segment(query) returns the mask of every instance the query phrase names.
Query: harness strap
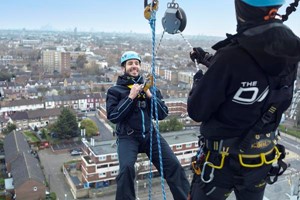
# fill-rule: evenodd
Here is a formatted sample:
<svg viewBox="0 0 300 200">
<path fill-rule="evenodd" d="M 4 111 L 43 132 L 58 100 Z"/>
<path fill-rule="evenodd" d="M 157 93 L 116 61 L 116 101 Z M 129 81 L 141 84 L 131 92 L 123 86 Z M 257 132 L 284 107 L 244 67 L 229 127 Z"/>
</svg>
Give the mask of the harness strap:
<svg viewBox="0 0 300 200">
<path fill-rule="evenodd" d="M 289 165 L 282 160 L 284 159 L 286 154 L 285 147 L 283 145 L 277 144 L 277 147 L 281 154 L 277 161 L 277 165 L 272 167 L 267 177 L 266 182 L 269 184 L 273 184 L 278 180 L 278 176 L 282 175 L 285 172 Z"/>
</svg>

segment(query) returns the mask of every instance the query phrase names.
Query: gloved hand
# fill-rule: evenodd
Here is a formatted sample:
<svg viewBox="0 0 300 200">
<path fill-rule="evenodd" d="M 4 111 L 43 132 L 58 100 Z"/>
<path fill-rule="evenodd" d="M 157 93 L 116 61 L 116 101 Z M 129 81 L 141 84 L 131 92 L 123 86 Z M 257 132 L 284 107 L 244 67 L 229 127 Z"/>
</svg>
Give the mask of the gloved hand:
<svg viewBox="0 0 300 200">
<path fill-rule="evenodd" d="M 207 67 L 209 67 L 210 61 L 210 60 L 213 55 L 212 55 L 205 51 L 200 47 L 196 47 L 195 49 L 194 47 L 192 52 L 190 52 L 190 57 L 193 62 L 197 61 L 197 63 L 200 63 L 206 66 Z"/>
<path fill-rule="evenodd" d="M 199 71 L 195 74 L 193 78 L 194 82 L 201 79 L 203 77 L 203 73 L 201 69 L 199 70 L 197 70 Z"/>
</svg>

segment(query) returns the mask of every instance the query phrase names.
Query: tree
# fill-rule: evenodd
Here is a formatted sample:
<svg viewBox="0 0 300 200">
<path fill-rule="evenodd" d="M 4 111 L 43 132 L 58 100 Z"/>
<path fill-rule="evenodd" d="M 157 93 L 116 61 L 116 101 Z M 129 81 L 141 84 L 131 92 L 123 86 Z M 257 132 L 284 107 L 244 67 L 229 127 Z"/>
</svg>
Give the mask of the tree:
<svg viewBox="0 0 300 200">
<path fill-rule="evenodd" d="M 77 59 L 76 58 L 76 62 L 77 68 L 83 69 L 85 64 L 86 63 L 87 63 L 86 55 L 81 55 L 83 54 L 79 55 Z"/>
<path fill-rule="evenodd" d="M 99 131 L 97 126 L 96 124 L 93 120 L 89 119 L 85 119 L 81 121 L 81 128 L 84 129 L 82 128 L 86 129 L 86 135 L 87 137 L 91 137 L 95 135 L 99 135 L 98 134 Z"/>
<path fill-rule="evenodd" d="M 59 138 L 63 139 L 68 138 L 75 137 L 77 134 L 78 130 L 78 126 L 75 114 L 73 114 L 71 110 L 67 108 L 63 108 L 58 119 L 54 124 L 52 128 L 52 131 L 56 132 Z"/>
<path fill-rule="evenodd" d="M 5 136 L 6 135 L 13 131 L 14 130 L 16 130 L 17 126 L 15 124 L 9 123 L 8 123 L 7 127 L 2 130 L 2 132 Z"/>
<path fill-rule="evenodd" d="M 0 72 L 0 81 L 6 81 L 4 80 L 10 81 L 10 78 L 13 76 L 11 74 L 4 72 Z"/>
<path fill-rule="evenodd" d="M 183 124 L 180 122 L 179 122 L 177 118 L 173 117 L 168 120 L 169 121 L 164 121 L 159 123 L 159 128 L 160 132 L 164 132 L 179 131 L 183 129 Z"/>
</svg>

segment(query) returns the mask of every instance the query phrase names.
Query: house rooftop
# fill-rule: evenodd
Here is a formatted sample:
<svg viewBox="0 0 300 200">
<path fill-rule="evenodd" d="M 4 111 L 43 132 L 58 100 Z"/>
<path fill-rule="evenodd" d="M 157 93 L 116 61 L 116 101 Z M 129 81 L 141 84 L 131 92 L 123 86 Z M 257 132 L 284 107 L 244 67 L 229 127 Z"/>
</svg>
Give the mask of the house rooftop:
<svg viewBox="0 0 300 200">
<path fill-rule="evenodd" d="M 199 130 L 197 129 L 193 130 L 188 130 L 176 132 L 163 133 L 162 135 L 169 145 L 181 144 L 197 142 L 198 138 Z M 96 138 L 94 138 L 94 142 L 93 143 L 93 138 L 90 142 L 86 140 L 83 140 L 83 143 L 87 146 L 93 151 L 95 155 L 103 155 L 112 154 L 117 152 L 117 146 L 115 140 L 105 141 L 101 141 Z M 94 145 L 91 144 L 95 143 L 94 144 Z"/>
</svg>

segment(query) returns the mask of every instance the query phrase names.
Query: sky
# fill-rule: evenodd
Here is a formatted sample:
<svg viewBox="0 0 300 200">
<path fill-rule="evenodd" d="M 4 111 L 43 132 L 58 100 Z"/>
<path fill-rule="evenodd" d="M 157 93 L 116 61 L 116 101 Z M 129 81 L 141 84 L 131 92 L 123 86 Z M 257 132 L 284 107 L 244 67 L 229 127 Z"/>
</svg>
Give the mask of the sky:
<svg viewBox="0 0 300 200">
<path fill-rule="evenodd" d="M 34 29 L 39 30 L 46 27 L 54 30 L 71 31 L 76 27 L 78 31 L 109 32 L 124 32 L 151 33 L 151 29 L 149 23 L 143 16 L 144 6 L 144 0 L 6 0 L 1 2 L 0 23 L 0 29 L 20 29 L 24 28 L 30 30 Z M 175 0 L 184 11 L 186 15 L 187 25 L 183 33 L 189 35 L 225 36 L 225 33 L 235 33 L 236 29 L 236 23 L 234 5 L 234 0 Z M 164 15 L 167 8 L 167 4 L 173 0 L 160 0 L 156 18 L 156 33 L 162 33 L 163 29 L 161 20 Z M 300 5 L 298 10 L 290 15 L 289 20 L 284 23 L 288 26 L 300 37 Z M 285 14 L 285 9 L 289 3 L 293 3 L 293 0 L 286 0 L 286 4 L 279 10 L 279 14 Z"/>
</svg>

